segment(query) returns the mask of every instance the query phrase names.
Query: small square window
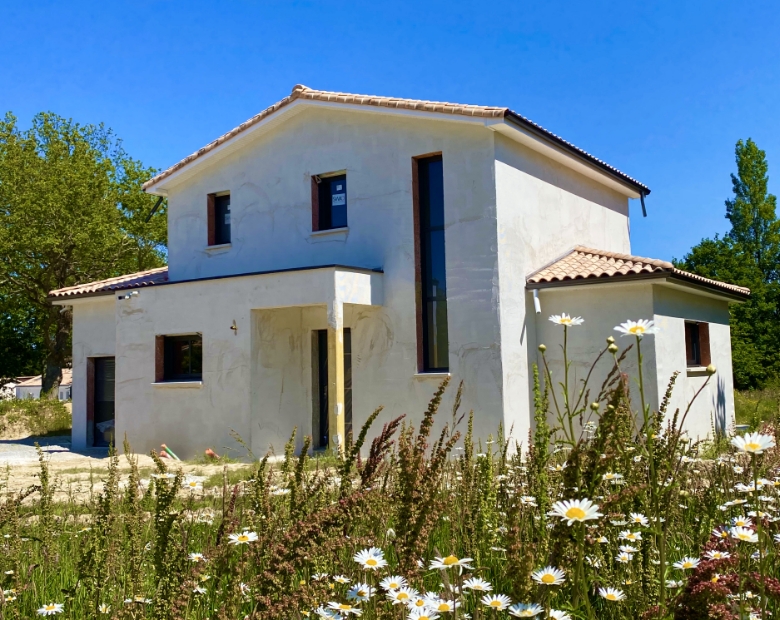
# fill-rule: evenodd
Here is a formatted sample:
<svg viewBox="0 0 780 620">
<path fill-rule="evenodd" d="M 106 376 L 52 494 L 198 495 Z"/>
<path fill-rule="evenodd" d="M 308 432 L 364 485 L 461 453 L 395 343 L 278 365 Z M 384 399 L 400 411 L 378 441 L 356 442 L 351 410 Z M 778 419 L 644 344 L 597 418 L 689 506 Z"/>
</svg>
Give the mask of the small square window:
<svg viewBox="0 0 780 620">
<path fill-rule="evenodd" d="M 313 197 L 315 201 L 313 207 L 313 217 L 314 230 L 326 230 L 347 227 L 347 182 L 346 175 L 323 177 L 312 177 L 317 187 Z"/>
<path fill-rule="evenodd" d="M 709 336 L 709 323 L 685 322 L 685 334 L 686 362 L 688 367 L 708 366 L 711 362 Z"/>
<path fill-rule="evenodd" d="M 197 334 L 178 336 L 163 336 L 163 381 L 198 381 L 202 379 L 202 336 Z"/>
</svg>

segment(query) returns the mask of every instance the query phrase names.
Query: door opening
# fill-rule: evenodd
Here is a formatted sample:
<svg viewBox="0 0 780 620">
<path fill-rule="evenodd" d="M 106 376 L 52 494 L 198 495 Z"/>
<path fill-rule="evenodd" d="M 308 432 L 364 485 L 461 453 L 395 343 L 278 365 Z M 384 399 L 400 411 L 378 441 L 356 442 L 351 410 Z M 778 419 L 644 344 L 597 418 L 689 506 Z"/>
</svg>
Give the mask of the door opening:
<svg viewBox="0 0 780 620">
<path fill-rule="evenodd" d="M 114 444 L 115 434 L 115 357 L 110 357 L 95 358 L 94 379 L 94 385 L 93 446 L 102 447 Z"/>
<path fill-rule="evenodd" d="M 315 396 L 312 434 L 314 439 L 315 448 L 327 448 L 329 444 L 328 376 L 328 351 L 327 330 L 316 330 L 313 334 L 312 342 L 313 354 L 313 383 Z M 352 411 L 353 391 L 352 368 L 352 344 L 351 331 L 348 327 L 343 330 L 344 337 L 344 397 L 345 433 L 347 437 L 352 431 Z"/>
</svg>

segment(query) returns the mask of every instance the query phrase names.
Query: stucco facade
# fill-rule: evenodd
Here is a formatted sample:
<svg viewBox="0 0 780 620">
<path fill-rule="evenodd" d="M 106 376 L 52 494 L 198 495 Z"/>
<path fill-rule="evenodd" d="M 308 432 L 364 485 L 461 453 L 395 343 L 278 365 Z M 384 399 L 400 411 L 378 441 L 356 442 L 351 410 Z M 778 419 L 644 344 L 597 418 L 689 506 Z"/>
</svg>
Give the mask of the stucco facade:
<svg viewBox="0 0 780 620">
<path fill-rule="evenodd" d="M 74 305 L 74 446 L 88 445 L 86 359 L 98 356 L 116 356 L 116 437 L 127 435 L 136 450 L 147 450 L 167 442 L 182 456 L 191 456 L 208 447 L 241 451 L 235 433 L 259 456 L 271 448 L 279 451 L 295 426 L 301 436 L 312 432 L 315 391 L 312 332 L 330 329 L 329 346 L 343 347 L 342 328 L 352 330 L 353 425 L 358 429 L 376 407 L 385 406 L 376 426 L 404 413 L 417 422 L 444 374 L 419 372 L 413 158 L 439 152 L 443 160 L 449 353 L 449 373 L 454 384 L 464 381 L 463 411 L 474 410 L 476 435 L 495 434 L 500 423 L 521 443 L 531 427 L 531 368 L 538 344 L 555 338 L 545 317 L 559 311 L 588 315 L 584 341 L 575 346 L 586 358 L 614 325 L 629 318 L 655 318 L 666 331 L 648 357 L 653 374 L 651 391 L 656 399 L 664 376 L 679 363 L 681 320 L 700 317 L 716 322 L 712 340 L 728 359 L 714 363 L 729 369 L 728 301 L 691 292 L 657 292 L 655 284 L 610 284 L 541 291 L 542 316 L 536 313 L 526 277 L 579 244 L 627 254 L 630 249 L 628 200 L 646 191 L 546 142 L 532 134 L 492 119 L 326 104 L 297 105 L 297 101 L 153 182 L 148 190 L 168 198 L 169 262 L 167 280 L 126 295 L 118 288 L 98 293 L 53 295 L 54 302 Z M 189 333 L 203 334 L 203 370 L 200 382 L 160 382 L 155 373 L 156 337 Z M 345 171 L 348 179 L 348 229 L 312 231 L 312 176 Z M 230 191 L 231 244 L 209 247 L 206 195 Z M 730 373 L 719 404 L 727 421 L 732 412 Z M 688 421 L 699 429 L 707 415 L 704 404 Z M 344 394 L 336 395 L 331 415 L 338 417 Z M 692 376 L 682 391 L 693 389 L 698 378 Z M 451 407 L 454 385 L 442 406 Z M 333 437 L 344 430 L 334 424 Z"/>
</svg>

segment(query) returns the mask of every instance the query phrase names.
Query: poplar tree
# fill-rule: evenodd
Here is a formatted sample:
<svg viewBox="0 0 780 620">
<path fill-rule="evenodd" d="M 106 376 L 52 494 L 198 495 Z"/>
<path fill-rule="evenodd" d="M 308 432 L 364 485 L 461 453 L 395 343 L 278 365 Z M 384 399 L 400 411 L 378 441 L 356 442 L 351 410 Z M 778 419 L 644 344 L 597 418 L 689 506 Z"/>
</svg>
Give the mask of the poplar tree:
<svg viewBox="0 0 780 620">
<path fill-rule="evenodd" d="M 780 224 L 776 212 L 776 197 L 768 192 L 768 165 L 765 154 L 752 139 L 738 141 L 735 149 L 737 173 L 731 175 L 733 197 L 725 201 L 726 214 L 732 228 L 722 237 L 716 236 L 712 239 L 704 239 L 687 254 L 682 261 L 676 261 L 680 268 L 708 277 L 751 288 L 751 298 L 745 303 L 731 305 L 731 329 L 735 385 L 740 389 L 762 387 L 780 377 L 780 314 L 778 310 L 780 299 L 779 271 L 780 249 Z"/>
</svg>

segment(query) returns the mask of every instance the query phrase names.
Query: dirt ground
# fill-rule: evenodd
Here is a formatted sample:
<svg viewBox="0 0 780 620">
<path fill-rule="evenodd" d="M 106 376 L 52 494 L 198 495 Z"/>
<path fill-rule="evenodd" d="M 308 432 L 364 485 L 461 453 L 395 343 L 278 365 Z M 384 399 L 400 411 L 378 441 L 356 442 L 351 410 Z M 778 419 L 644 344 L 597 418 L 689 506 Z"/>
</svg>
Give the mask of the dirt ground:
<svg viewBox="0 0 780 620">
<path fill-rule="evenodd" d="M 0 491 L 13 493 L 39 483 L 40 466 L 34 443 L 39 443 L 45 453 L 51 477 L 56 487 L 54 501 L 87 501 L 102 490 L 102 480 L 106 475 L 109 461 L 106 449 L 97 448 L 82 452 L 73 452 L 70 448 L 70 437 L 52 437 L 0 439 Z M 175 472 L 180 468 L 186 475 L 201 476 L 207 479 L 217 474 L 221 476 L 225 466 L 229 471 L 246 468 L 247 464 L 233 463 L 227 465 L 191 463 L 182 461 L 166 460 L 170 471 Z M 154 461 L 147 455 L 132 455 L 137 459 L 142 478 L 148 478 L 155 470 Z M 123 454 L 118 462 L 122 479 L 126 481 L 130 468 L 127 460 Z M 203 492 L 209 492 L 208 486 Z"/>
</svg>

